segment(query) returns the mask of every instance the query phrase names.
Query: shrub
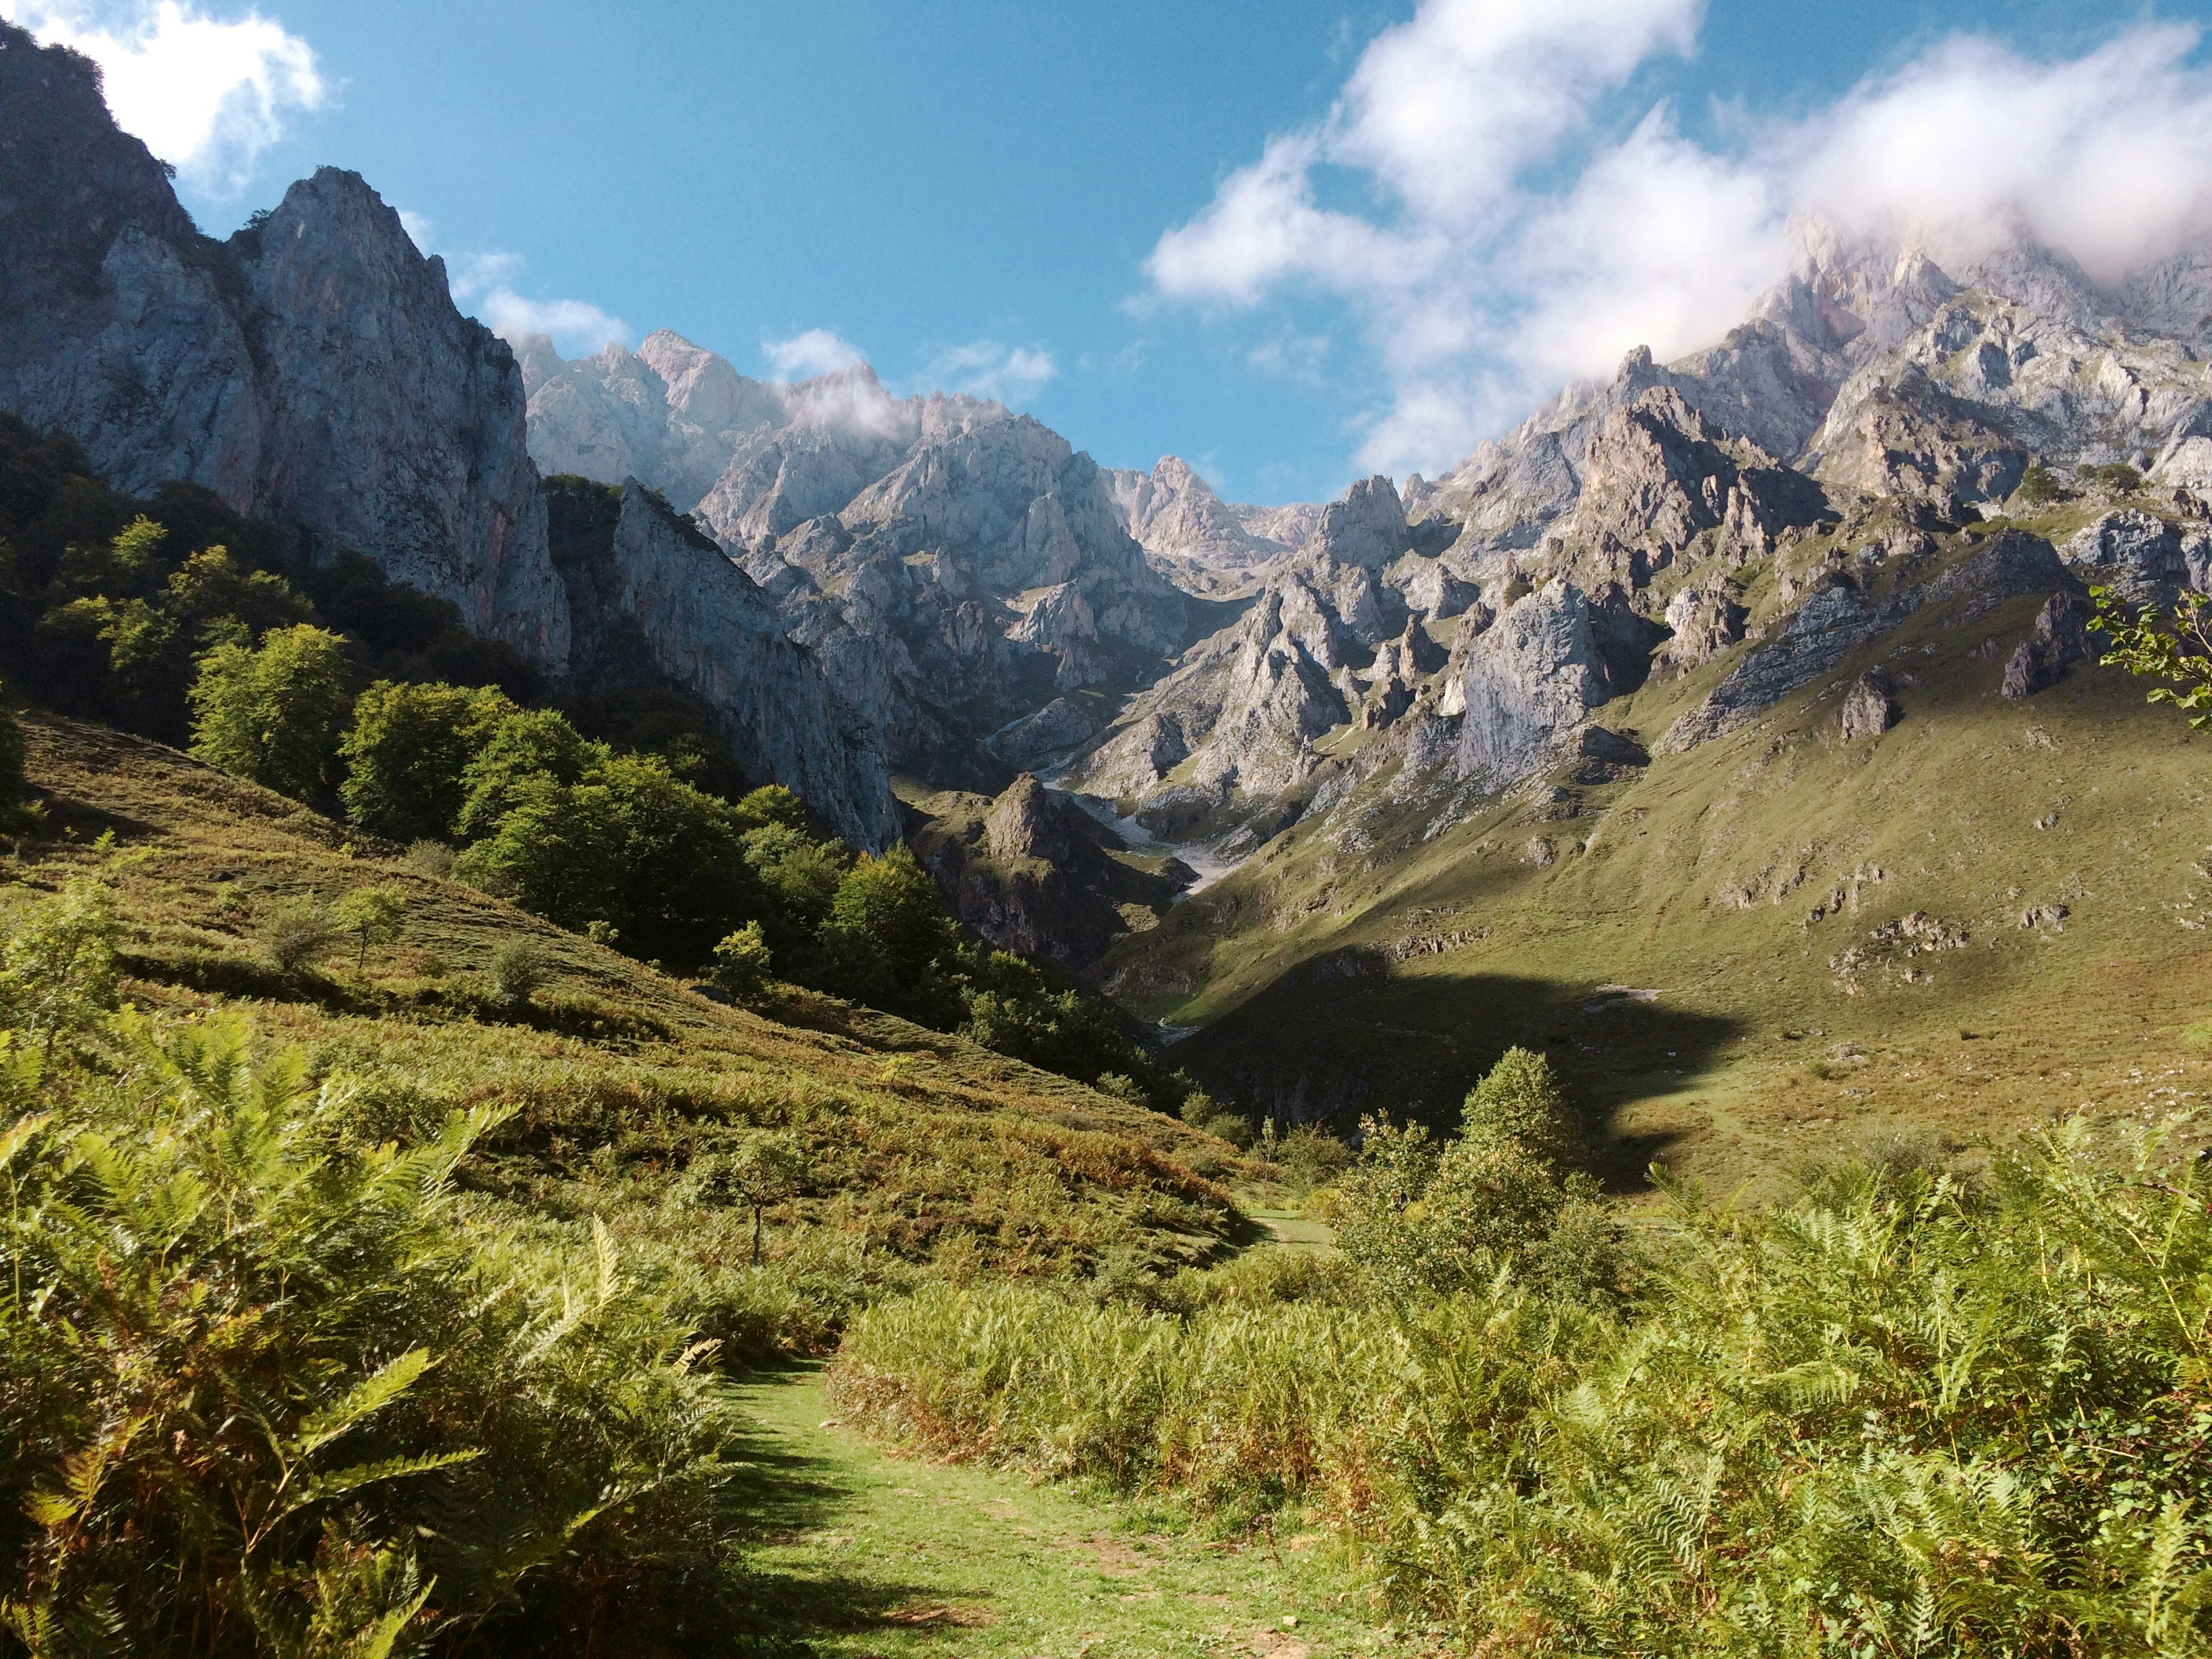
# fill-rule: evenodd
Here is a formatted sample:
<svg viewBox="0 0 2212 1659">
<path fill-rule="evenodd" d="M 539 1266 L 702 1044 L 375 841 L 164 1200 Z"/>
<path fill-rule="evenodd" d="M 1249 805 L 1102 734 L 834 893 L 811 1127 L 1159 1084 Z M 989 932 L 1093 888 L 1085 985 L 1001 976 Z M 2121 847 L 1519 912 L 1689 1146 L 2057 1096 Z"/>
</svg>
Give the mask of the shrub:
<svg viewBox="0 0 2212 1659">
<path fill-rule="evenodd" d="M 1572 1112 L 1544 1057 L 1517 1048 L 1509 1050 L 1466 1099 L 1462 1133 L 1440 1146 L 1423 1126 L 1368 1120 L 1359 1160 L 1332 1191 L 1340 1243 L 1346 1256 L 1394 1296 L 1451 1291 L 1486 1281 L 1517 1261 L 1522 1271 L 1592 1290 L 1612 1283 L 1627 1264 L 1618 1226 L 1600 1208 L 1594 1182 L 1573 1169 L 1582 1146 Z"/>
<path fill-rule="evenodd" d="M 119 1028 L 122 1077 L 43 1090 L 45 1111 L 0 1136 L 13 1202 L 0 1220 L 9 1295 L 1 1300 L 0 1571 L 9 1632 L 31 1653 L 369 1654 L 692 1645 L 675 1626 L 722 1559 L 714 1497 L 730 1411 L 694 1370 L 685 1324 L 629 1281 L 611 1236 L 525 1241 L 465 1213 L 450 1176 L 490 1117 L 455 1115 L 410 1147 L 353 1146 L 338 1132 L 343 1085 L 313 1085 L 296 1053 L 257 1060 L 243 1023 L 217 1022 L 161 1033 L 136 1020 Z M 692 1641 L 709 1634 L 718 1609 L 702 1607 Z"/>
<path fill-rule="evenodd" d="M 1252 1124 L 1248 1117 L 1220 1104 L 1202 1089 L 1193 1088 L 1185 1095 L 1178 1110 L 1182 1121 L 1206 1133 L 1211 1134 L 1242 1150 L 1249 1148 L 1255 1137 Z"/>
<path fill-rule="evenodd" d="M 329 916 L 319 902 L 307 897 L 281 902 L 266 911 L 257 930 L 257 940 L 261 954 L 274 967 L 286 975 L 299 975 L 309 968 L 325 954 L 335 938 Z"/>
<path fill-rule="evenodd" d="M 1316 1125 L 1297 1125 L 1279 1142 L 1274 1159 L 1302 1186 L 1310 1188 L 1323 1185 L 1343 1173 L 1353 1162 L 1354 1153 L 1343 1141 Z"/>
<path fill-rule="evenodd" d="M 488 968 L 493 995 L 502 1003 L 516 1006 L 527 1004 L 545 981 L 547 963 L 544 951 L 536 940 L 525 938 L 507 939 L 495 949 Z"/>
<path fill-rule="evenodd" d="M 39 898 L 8 918 L 4 937 L 0 937 L 0 1025 L 33 1037 L 48 1059 L 59 1038 L 91 1028 L 115 1005 L 117 987 L 116 947 L 119 934 L 112 890 L 103 872 L 73 875 L 56 893 Z"/>
<path fill-rule="evenodd" d="M 742 1000 L 756 996 L 770 975 L 774 959 L 759 922 L 752 921 L 726 937 L 715 949 L 709 981 Z"/>
<path fill-rule="evenodd" d="M 426 838 L 416 840 L 408 845 L 403 861 L 406 868 L 418 875 L 438 879 L 449 878 L 453 872 L 457 856 L 453 848 L 441 841 Z"/>
<path fill-rule="evenodd" d="M 347 673 L 340 636 L 310 624 L 271 630 L 258 649 L 234 641 L 219 644 L 203 656 L 190 698 L 193 715 L 191 753 L 217 767 L 303 801 L 318 799 L 331 779 L 347 704 Z"/>
<path fill-rule="evenodd" d="M 751 1260 L 756 1267 L 761 1262 L 763 1216 L 767 1208 L 795 1194 L 806 1175 L 809 1165 L 802 1148 L 788 1134 L 755 1129 L 743 1133 L 727 1150 L 707 1159 L 694 1176 L 699 1198 L 707 1203 L 740 1203 L 751 1212 Z"/>
<path fill-rule="evenodd" d="M 2046 505 L 2057 499 L 2061 489 L 2057 478 L 2044 463 L 2038 461 L 2028 465 L 2014 492 L 2017 498 L 2033 506 Z"/>
<path fill-rule="evenodd" d="M 2113 1148 L 2112 1126 L 2072 1119 L 1999 1164 L 1983 1192 L 1923 1167 L 1834 1169 L 1793 1200 L 1759 1212 L 1705 1209 L 1676 1194 L 1677 1247 L 1640 1307 L 1493 1279 L 1376 1307 L 1318 1270 L 1283 1304 L 1236 1273 L 1217 1298 L 1179 1279 L 1164 1288 L 1170 1313 L 1090 1304 L 1038 1285 L 935 1286 L 855 1318 L 830 1376 L 838 1408 L 919 1448 L 1185 1498 L 1230 1516 L 1293 1502 L 1355 1539 L 1382 1592 L 1410 1615 L 1445 1624 L 1460 1650 L 1531 1655 L 2180 1655 L 2212 1648 L 2212 1409 L 2204 1398 L 2203 1331 L 2212 1318 L 2212 1215 L 2203 1170 L 2154 1132 Z"/>
<path fill-rule="evenodd" d="M 371 945 L 393 943 L 399 936 L 408 902 L 405 890 L 395 884 L 381 884 L 352 889 L 339 901 L 332 917 L 337 931 L 352 934 L 358 944 L 356 972 L 365 969 L 366 951 Z"/>
</svg>

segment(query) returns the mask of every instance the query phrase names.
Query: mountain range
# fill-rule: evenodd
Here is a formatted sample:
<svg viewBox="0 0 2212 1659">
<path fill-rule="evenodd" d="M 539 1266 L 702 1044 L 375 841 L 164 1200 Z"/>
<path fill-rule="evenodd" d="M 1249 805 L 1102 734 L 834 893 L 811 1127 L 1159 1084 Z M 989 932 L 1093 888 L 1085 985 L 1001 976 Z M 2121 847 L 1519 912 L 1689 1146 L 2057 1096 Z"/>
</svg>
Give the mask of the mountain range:
<svg viewBox="0 0 2212 1659">
<path fill-rule="evenodd" d="M 0 409 L 75 436 L 108 481 L 131 491 L 185 478 L 284 527 L 307 560 L 357 550 L 562 678 L 586 682 L 640 663 L 701 698 L 746 774 L 785 783 L 859 845 L 909 838 L 985 936 L 1089 975 L 1154 1019 L 1206 1029 L 1187 1049 L 1200 1074 L 1286 1115 L 1350 1116 L 1471 1074 L 1489 1032 L 1640 1014 L 1638 960 L 1789 958 L 1765 1000 L 1698 993 L 1660 1033 L 1822 1030 L 1889 998 L 1888 1026 L 1957 1020 L 1949 988 L 2000 1006 L 2147 946 L 2080 917 L 2151 866 L 2165 907 L 2209 879 L 2162 791 L 2197 787 L 2176 726 L 2092 664 L 2082 593 L 2094 582 L 2150 603 L 2212 586 L 2212 254 L 2191 249 L 2104 285 L 2024 237 L 1944 265 L 1924 246 L 1800 226 L 1795 268 L 1717 344 L 1668 364 L 1634 349 L 1610 380 L 1576 385 L 1435 479 L 1365 478 L 1328 504 L 1235 505 L 1171 455 L 1148 471 L 1106 469 L 1034 419 L 972 396 L 893 397 L 864 364 L 790 385 L 757 380 L 669 330 L 572 362 L 541 337 L 506 342 L 458 312 L 444 271 L 362 179 L 325 167 L 225 241 L 200 235 L 145 146 L 114 127 L 88 64 L 0 24 Z M 1280 1040 L 1361 997 L 1424 1042 L 1419 1063 L 1370 1063 L 1358 1042 Z M 1977 792 L 2017 805 L 2016 821 L 1909 860 L 1897 849 Z M 2093 787 L 2106 838 L 2063 872 L 2044 867 Z M 1824 830 L 1750 821 L 1790 788 L 1816 789 Z M 1664 857 L 1605 855 L 1680 813 Z M 1670 1091 L 1620 1074 L 1624 1102 Z"/>
</svg>

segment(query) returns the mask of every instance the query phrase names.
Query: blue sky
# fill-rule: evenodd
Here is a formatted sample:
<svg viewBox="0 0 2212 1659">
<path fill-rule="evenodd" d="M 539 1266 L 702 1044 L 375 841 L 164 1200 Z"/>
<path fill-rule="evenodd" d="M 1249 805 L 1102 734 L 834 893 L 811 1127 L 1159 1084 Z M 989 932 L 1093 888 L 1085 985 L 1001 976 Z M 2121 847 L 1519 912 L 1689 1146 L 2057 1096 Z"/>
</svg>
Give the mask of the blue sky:
<svg viewBox="0 0 2212 1659">
<path fill-rule="evenodd" d="M 1775 213 L 1803 204 L 1799 179 L 1860 171 L 1853 156 L 1747 183 L 1745 155 L 1820 130 L 1854 88 L 1911 76 L 1962 30 L 2002 41 L 2040 88 L 2130 28 L 2205 21 L 2203 5 L 2128 11 L 2076 3 L 1748 3 L 1738 0 L 1575 0 L 1587 15 L 1524 56 L 1462 66 L 1462 104 L 1511 103 L 1514 80 L 1557 71 L 1559 107 L 1513 117 L 1551 136 L 1498 160 L 1496 131 L 1455 131 L 1411 161 L 1379 127 L 1405 84 L 1373 45 L 1417 9 L 1306 0 L 1088 5 L 1002 0 L 585 4 L 566 0 L 262 0 L 263 34 L 313 55 L 279 62 L 267 119 L 184 170 L 181 191 L 205 228 L 223 233 L 321 162 L 361 171 L 473 285 L 473 306 L 569 302 L 564 349 L 586 344 L 594 307 L 636 338 L 665 325 L 766 374 L 771 343 L 824 330 L 859 348 L 896 390 L 962 383 L 1006 396 L 1110 465 L 1182 453 L 1236 499 L 1273 501 L 1332 495 L 1360 471 L 1446 459 L 1522 412 L 1539 388 L 1616 359 L 1638 328 L 1686 349 L 1762 273 Z M 1712 222 L 1730 259 L 1655 313 L 1650 264 L 1625 265 L 1562 319 L 1559 280 L 1532 247 L 1605 249 L 1648 188 L 1650 221 Z M 161 27 L 158 4 L 125 0 L 0 0 L 0 10 L 37 26 L 124 36 Z M 2179 143 L 2191 143 L 2202 53 L 2169 33 L 2149 57 L 2171 78 Z M 246 6 L 166 0 L 176 22 L 240 23 Z M 1275 212 L 1320 228 L 1319 252 L 1285 250 Z M 1206 216 L 1249 184 L 1261 223 Z M 1270 138 L 1289 136 L 1288 160 L 1264 179 L 1252 173 Z M 1669 271 L 1684 258 L 1665 242 L 1638 256 Z M 1197 221 L 1170 262 L 1162 236 Z M 1593 206 L 1598 174 L 1613 180 L 1612 207 Z M 1606 59 L 1607 40 L 1649 37 Z M 1865 125 L 1897 126 L 1882 104 Z M 1579 218 L 1547 218 L 1571 197 Z"/>
</svg>

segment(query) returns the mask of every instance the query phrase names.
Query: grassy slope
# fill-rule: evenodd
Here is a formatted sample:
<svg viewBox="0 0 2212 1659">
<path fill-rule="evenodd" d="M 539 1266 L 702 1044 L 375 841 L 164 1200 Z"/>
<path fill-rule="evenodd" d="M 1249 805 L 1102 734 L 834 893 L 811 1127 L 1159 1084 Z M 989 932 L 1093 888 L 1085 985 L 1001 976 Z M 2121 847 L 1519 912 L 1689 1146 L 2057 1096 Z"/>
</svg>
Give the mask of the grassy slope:
<svg viewBox="0 0 2212 1659">
<path fill-rule="evenodd" d="M 1193 986 L 1144 1004 L 1145 1012 L 1209 1027 L 1175 1052 L 1178 1061 L 1252 1101 L 1335 1111 L 1448 1106 L 1510 1042 L 1542 1045 L 1615 1131 L 1614 1174 L 1629 1182 L 1654 1155 L 1728 1188 L 1854 1132 L 1905 1127 L 1969 1140 L 2088 1101 L 2120 1110 L 2202 1088 L 2212 1004 L 2212 746 L 2117 672 L 2080 665 L 2061 685 L 2023 703 L 1997 695 L 2006 658 L 2038 608 L 2029 599 L 1970 621 L 1929 611 L 1741 732 L 1608 785 L 1581 786 L 1563 772 L 1424 842 L 1436 804 L 1374 806 L 1348 837 L 1342 820 L 1293 829 L 1243 870 L 1115 954 L 1132 981 Z M 1905 720 L 1881 738 L 1841 742 L 1838 712 L 1850 675 L 1879 659 L 1899 680 Z M 1600 718 L 1651 741 L 1734 664 L 1733 653 L 1695 674 L 1607 706 Z M 1869 934 L 1917 911 L 1965 932 L 1964 945 L 1911 956 Z M 1455 941 L 1386 966 L 1329 954 L 1425 937 Z M 2018 925 L 2031 907 L 2063 905 L 2063 927 Z M 1853 945 L 1873 959 L 1852 975 L 1829 965 Z M 1807 920 L 1840 885 L 1844 913 Z"/>
<path fill-rule="evenodd" d="M 1164 1118 L 936 1032 L 793 989 L 763 1015 L 719 1006 L 649 969 L 456 884 L 416 874 L 325 819 L 152 743 L 35 712 L 26 717 L 32 779 L 46 799 L 55 837 L 27 844 L 4 872 L 39 887 L 90 859 L 85 842 L 108 830 L 136 856 L 119 878 L 129 998 L 167 1012 L 244 1002 L 270 1036 L 303 1044 L 321 1065 L 365 1076 L 399 1133 L 410 1115 L 441 1116 L 453 1103 L 505 1102 L 518 1110 L 473 1167 L 477 1182 L 556 1219 L 599 1213 L 672 1243 L 708 1270 L 726 1267 L 750 1243 L 744 1217 L 682 1202 L 674 1185 L 685 1164 L 750 1124 L 787 1127 L 807 1145 L 813 1172 L 805 1194 L 772 1215 L 771 1243 L 824 1242 L 896 1262 L 935 1259 L 1023 1270 L 1122 1252 L 1171 1262 L 1205 1257 L 1239 1224 L 1224 1191 L 1189 1165 L 1237 1174 L 1222 1145 Z M 296 982 L 263 967 L 250 944 L 257 917 L 310 893 L 325 901 L 368 881 L 399 883 L 410 898 L 404 938 L 356 969 L 350 945 Z M 483 994 L 482 969 L 500 941 L 520 934 L 540 940 L 551 964 L 548 983 L 525 1015 L 503 1014 Z"/>
</svg>

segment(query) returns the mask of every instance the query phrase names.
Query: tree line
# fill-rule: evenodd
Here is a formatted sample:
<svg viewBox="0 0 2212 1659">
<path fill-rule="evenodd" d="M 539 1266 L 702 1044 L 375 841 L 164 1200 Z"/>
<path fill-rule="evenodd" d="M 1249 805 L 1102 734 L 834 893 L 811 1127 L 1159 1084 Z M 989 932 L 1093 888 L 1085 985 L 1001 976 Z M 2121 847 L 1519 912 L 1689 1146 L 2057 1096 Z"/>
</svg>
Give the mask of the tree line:
<svg viewBox="0 0 2212 1659">
<path fill-rule="evenodd" d="M 853 999 L 1170 1112 L 1188 1103 L 1231 1132 L 1239 1127 L 1131 1038 L 1104 1002 L 1018 956 L 983 949 L 949 915 L 933 881 L 903 847 L 870 855 L 817 831 L 799 799 L 776 785 L 744 791 L 702 709 L 672 690 L 555 702 L 541 676 L 507 647 L 470 635 L 453 605 L 394 584 L 358 555 L 314 568 L 286 560 L 281 536 L 194 486 L 172 483 L 140 502 L 101 486 L 72 441 L 0 416 L 0 638 L 49 707 L 155 738 L 394 842 L 416 845 L 461 880 L 674 973 L 704 975 L 744 998 L 777 979 Z M 0 738 L 0 785 L 11 762 Z"/>
</svg>

